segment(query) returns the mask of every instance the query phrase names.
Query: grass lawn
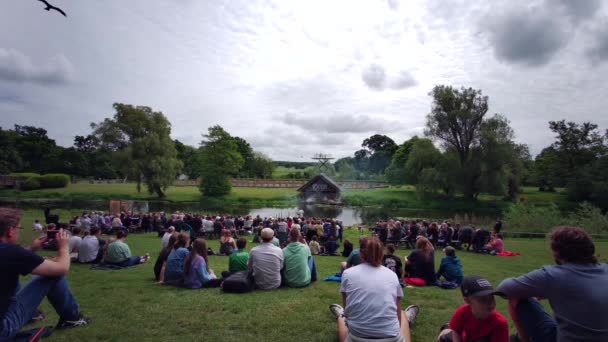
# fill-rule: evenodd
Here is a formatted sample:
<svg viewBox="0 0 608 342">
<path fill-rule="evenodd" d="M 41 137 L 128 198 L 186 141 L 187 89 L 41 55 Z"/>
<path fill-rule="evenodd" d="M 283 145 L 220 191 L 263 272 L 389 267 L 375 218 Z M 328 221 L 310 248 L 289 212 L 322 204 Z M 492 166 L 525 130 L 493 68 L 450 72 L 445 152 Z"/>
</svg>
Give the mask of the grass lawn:
<svg viewBox="0 0 608 342">
<path fill-rule="evenodd" d="M 90 327 L 54 332 L 49 341 L 90 341 L 99 340 L 122 341 L 226 341 L 230 340 L 249 341 L 336 341 L 335 322 L 327 307 L 330 303 L 340 303 L 339 283 L 319 281 L 304 289 L 281 289 L 268 292 L 257 291 L 245 294 L 226 294 L 217 289 L 189 290 L 157 285 L 153 279 L 153 262 L 118 271 L 92 271 L 85 265 L 72 264 L 68 280 L 84 312 L 94 318 Z M 494 257 L 463 252 L 458 253 L 463 262 L 465 273 L 484 275 L 496 286 L 502 279 L 527 272 L 553 262 L 545 240 L 509 239 L 505 241 L 506 249 L 523 253 L 521 257 Z M 458 290 L 444 290 L 434 287 L 420 288 L 407 288 L 401 305 L 417 304 L 422 308 L 412 336 L 415 341 L 430 341 L 434 339 L 440 325 L 448 321 L 456 307 L 463 303 Z M 155 260 L 160 248 L 160 240 L 155 234 L 133 234 L 126 240 L 135 256 L 149 251 Z M 22 221 L 22 243 L 28 245 L 34 235 L 30 228 L 34 219 L 43 217 L 41 210 L 27 210 Z M 334 274 L 342 257 L 316 257 L 318 271 L 321 278 Z M 210 265 L 218 274 L 227 268 L 228 257 L 211 256 Z M 48 317 L 40 324 L 55 325 L 57 318 L 47 301 L 41 307 Z M 597 252 L 604 263 L 608 260 L 608 241 L 597 242 Z M 504 315 L 508 312 L 505 300 L 497 299 L 498 308 Z M 353 241 L 358 239 L 358 231 L 347 230 L 345 236 Z M 79 212 L 57 211 L 62 217 Z M 210 241 L 211 248 L 218 250 L 218 241 Z M 408 254 L 409 250 L 398 250 L 399 257 Z M 442 253 L 437 253 L 436 260 L 437 266 Z"/>
</svg>

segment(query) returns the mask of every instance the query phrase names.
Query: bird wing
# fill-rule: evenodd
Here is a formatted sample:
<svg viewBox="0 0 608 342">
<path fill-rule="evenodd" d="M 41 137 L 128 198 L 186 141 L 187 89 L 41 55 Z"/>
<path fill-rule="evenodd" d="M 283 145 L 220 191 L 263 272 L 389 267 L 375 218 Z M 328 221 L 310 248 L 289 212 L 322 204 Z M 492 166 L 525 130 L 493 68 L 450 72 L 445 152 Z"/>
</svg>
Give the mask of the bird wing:
<svg viewBox="0 0 608 342">
<path fill-rule="evenodd" d="M 63 15 L 63 16 L 67 17 L 67 14 L 61 9 L 57 7 L 51 6 L 51 8 L 57 11 Z"/>
</svg>

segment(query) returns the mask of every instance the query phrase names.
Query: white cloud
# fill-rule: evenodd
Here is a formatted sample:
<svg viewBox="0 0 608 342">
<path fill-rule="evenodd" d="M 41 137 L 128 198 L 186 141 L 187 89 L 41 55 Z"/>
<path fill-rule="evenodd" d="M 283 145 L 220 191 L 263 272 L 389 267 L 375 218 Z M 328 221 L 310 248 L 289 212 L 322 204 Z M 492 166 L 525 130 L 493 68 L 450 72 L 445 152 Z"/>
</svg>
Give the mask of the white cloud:
<svg viewBox="0 0 608 342">
<path fill-rule="evenodd" d="M 15 49 L 10 49 L 0 48 L 0 80 L 19 82 L 30 82 L 42 84 L 60 84 L 67 83 L 72 79 L 73 73 L 73 67 L 67 58 L 62 55 L 57 55 L 47 60 L 40 58 L 35 63 L 27 56 Z"/>
</svg>

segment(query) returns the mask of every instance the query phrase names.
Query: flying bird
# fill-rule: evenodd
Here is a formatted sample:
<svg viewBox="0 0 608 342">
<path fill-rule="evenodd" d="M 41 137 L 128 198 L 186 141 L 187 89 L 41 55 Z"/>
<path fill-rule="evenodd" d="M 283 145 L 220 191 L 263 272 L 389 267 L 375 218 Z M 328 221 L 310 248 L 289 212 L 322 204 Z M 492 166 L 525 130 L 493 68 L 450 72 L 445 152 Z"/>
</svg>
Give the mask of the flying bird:
<svg viewBox="0 0 608 342">
<path fill-rule="evenodd" d="M 37 1 L 43 2 L 46 6 L 45 10 L 50 11 L 51 9 L 54 10 L 58 11 L 60 13 L 64 16 L 67 17 L 66 13 L 61 9 L 57 7 L 51 5 L 45 0 L 39 0 Z"/>
</svg>

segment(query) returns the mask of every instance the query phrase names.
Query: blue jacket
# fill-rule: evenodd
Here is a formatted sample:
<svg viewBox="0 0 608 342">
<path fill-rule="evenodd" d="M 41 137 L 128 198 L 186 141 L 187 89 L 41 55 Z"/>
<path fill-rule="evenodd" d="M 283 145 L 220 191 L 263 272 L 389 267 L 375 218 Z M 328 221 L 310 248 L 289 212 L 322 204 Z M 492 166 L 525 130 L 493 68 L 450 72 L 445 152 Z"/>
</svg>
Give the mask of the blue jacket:
<svg viewBox="0 0 608 342">
<path fill-rule="evenodd" d="M 456 256 L 447 256 L 441 259 L 441 263 L 439 269 L 437 273 L 437 278 L 444 276 L 447 281 L 455 282 L 459 284 L 463 281 L 463 274 L 462 265 L 459 258 Z"/>
</svg>

